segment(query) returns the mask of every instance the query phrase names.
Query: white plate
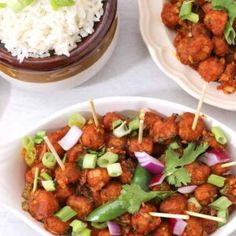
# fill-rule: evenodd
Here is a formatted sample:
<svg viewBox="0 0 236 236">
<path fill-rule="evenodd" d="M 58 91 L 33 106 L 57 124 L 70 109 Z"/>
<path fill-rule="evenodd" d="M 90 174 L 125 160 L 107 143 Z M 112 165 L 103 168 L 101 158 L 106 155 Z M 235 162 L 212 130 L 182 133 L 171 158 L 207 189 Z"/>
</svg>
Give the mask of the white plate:
<svg viewBox="0 0 236 236">
<path fill-rule="evenodd" d="M 24 177 L 25 165 L 20 155 L 22 146 L 21 145 L 21 139 L 17 139 L 5 147 L 0 147 L 0 205 L 5 207 L 31 227 L 37 232 L 37 235 L 50 236 L 51 234 L 46 231 L 41 223 L 35 220 L 26 212 L 21 209 L 21 195 L 24 184 Z M 193 110 L 187 107 L 174 103 L 169 102 L 164 100 L 160 100 L 151 98 L 135 97 L 109 97 L 95 100 L 96 109 L 98 114 L 103 115 L 109 111 L 116 111 L 128 113 L 136 113 L 142 108 L 147 108 L 158 111 L 165 115 L 169 115 L 173 113 L 182 113 L 185 111 L 193 112 Z M 41 122 L 32 129 L 26 132 L 26 134 L 34 134 L 39 130 L 55 129 L 64 126 L 67 122 L 69 116 L 75 112 L 79 112 L 84 115 L 90 114 L 89 102 L 84 102 L 62 110 Z M 208 127 L 215 126 L 220 126 L 225 132 L 228 138 L 229 142 L 231 156 L 236 160 L 236 133 L 221 123 L 206 115 L 204 119 Z M 236 211 L 231 216 L 229 223 L 223 227 L 211 236 L 228 236 L 235 230 L 236 220 Z M 236 173 L 236 168 L 233 172 Z"/>
<path fill-rule="evenodd" d="M 161 70 L 172 79 L 179 84 L 179 86 L 192 96 L 198 99 L 202 89 L 203 83 L 198 73 L 189 67 L 183 64 L 179 61 L 175 55 L 175 49 L 172 43 L 175 35 L 174 31 L 172 31 L 165 27 L 161 20 L 161 12 L 163 4 L 166 0 L 139 0 L 140 20 L 140 28 L 142 36 L 145 42 L 154 61 Z M 229 95 L 224 94 L 223 92 L 216 89 L 218 83 L 210 83 L 205 100 L 205 103 L 218 107 L 222 109 L 231 110 L 236 110 L 236 93 Z"/>
</svg>

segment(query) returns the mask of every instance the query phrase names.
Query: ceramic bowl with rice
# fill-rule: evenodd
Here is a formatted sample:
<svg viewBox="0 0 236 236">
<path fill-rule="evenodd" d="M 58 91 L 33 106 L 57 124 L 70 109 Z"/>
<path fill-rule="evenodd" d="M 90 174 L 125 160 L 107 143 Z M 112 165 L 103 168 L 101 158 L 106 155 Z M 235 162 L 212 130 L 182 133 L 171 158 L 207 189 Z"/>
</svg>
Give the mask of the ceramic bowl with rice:
<svg viewBox="0 0 236 236">
<path fill-rule="evenodd" d="M 87 80 L 97 73 L 105 64 L 110 57 L 115 47 L 118 35 L 117 0 L 68 0 L 64 1 L 48 0 L 8 0 L 0 0 L 0 76 L 18 86 L 26 89 L 42 91 L 50 91 L 56 89 L 62 89 L 71 88 L 79 85 Z"/>
</svg>

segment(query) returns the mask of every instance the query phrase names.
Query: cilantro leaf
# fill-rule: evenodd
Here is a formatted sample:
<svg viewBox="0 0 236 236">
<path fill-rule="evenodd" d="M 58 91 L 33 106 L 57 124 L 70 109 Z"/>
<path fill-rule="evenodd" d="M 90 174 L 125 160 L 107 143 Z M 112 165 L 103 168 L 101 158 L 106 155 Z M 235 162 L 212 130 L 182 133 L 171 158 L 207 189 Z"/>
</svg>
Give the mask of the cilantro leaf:
<svg viewBox="0 0 236 236">
<path fill-rule="evenodd" d="M 171 195 L 173 193 L 170 191 L 153 191 L 147 192 L 143 191 L 141 187 L 139 185 L 135 184 L 130 184 L 132 185 L 124 185 L 122 188 L 121 193 L 119 197 L 119 201 L 120 200 L 123 207 L 126 208 L 129 213 L 133 214 L 139 210 L 142 203 L 149 201 L 155 198 L 162 199 L 163 199 Z"/>
<path fill-rule="evenodd" d="M 190 176 L 184 167 L 184 166 L 189 164 L 195 161 L 199 155 L 200 155 L 206 151 L 208 147 L 209 147 L 207 143 L 204 143 L 197 146 L 193 143 L 189 143 L 187 147 L 184 149 L 182 157 L 172 149 L 169 147 L 166 152 L 166 164 L 164 172 L 167 177 L 168 182 L 173 185 L 177 187 L 181 186 L 182 184 L 186 185 L 187 184 L 191 181 L 191 177 Z"/>
</svg>

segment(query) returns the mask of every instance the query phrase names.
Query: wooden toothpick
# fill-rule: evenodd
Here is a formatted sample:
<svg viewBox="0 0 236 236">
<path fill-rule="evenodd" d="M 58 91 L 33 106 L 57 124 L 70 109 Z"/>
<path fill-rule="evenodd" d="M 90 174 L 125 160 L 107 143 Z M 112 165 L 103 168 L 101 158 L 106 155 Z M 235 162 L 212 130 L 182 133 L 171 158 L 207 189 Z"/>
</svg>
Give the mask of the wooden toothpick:
<svg viewBox="0 0 236 236">
<path fill-rule="evenodd" d="M 161 213 L 159 212 L 149 212 L 150 215 L 155 217 L 170 218 L 179 219 L 188 220 L 190 218 L 189 215 L 179 214 Z"/>
<path fill-rule="evenodd" d="M 94 99 L 90 99 L 90 107 L 92 114 L 95 125 L 98 129 L 99 126 L 99 123 L 96 111 L 95 106 L 93 100 Z"/>
<path fill-rule="evenodd" d="M 191 216 L 201 218 L 215 221 L 223 223 L 225 222 L 225 219 L 219 217 L 208 215 L 195 212 L 187 211 L 186 212 L 187 214 Z"/>
<path fill-rule="evenodd" d="M 194 119 L 192 126 L 192 130 L 195 130 L 197 125 L 200 113 L 205 97 L 208 86 L 208 84 L 209 83 L 205 82 L 202 89 L 201 94 L 198 105 L 196 111 Z"/>
<path fill-rule="evenodd" d="M 145 113 L 144 109 L 141 109 L 139 117 L 140 121 L 139 122 L 139 128 L 138 139 L 138 143 L 141 144 L 143 139 L 143 135 L 144 123 Z"/>
<path fill-rule="evenodd" d="M 55 158 L 58 164 L 61 168 L 63 170 L 65 170 L 65 167 L 62 161 L 54 148 L 52 144 L 46 135 L 44 138 L 44 140 L 48 147 L 50 151 L 51 151 Z"/>
<path fill-rule="evenodd" d="M 232 161 L 234 162 L 230 162 L 222 164 L 221 167 L 224 168 L 229 167 L 236 166 L 236 161 Z"/>
</svg>

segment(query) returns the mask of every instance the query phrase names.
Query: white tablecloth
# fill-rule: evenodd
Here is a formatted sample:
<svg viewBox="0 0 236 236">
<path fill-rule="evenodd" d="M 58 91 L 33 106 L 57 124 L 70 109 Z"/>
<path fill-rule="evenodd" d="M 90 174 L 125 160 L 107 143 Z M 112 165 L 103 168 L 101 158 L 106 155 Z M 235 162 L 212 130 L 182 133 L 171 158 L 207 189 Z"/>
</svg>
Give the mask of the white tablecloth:
<svg viewBox="0 0 236 236">
<path fill-rule="evenodd" d="M 137 1 L 133 0 L 119 0 L 120 31 L 120 37 L 118 45 L 111 59 L 105 67 L 94 77 L 86 83 L 79 87 L 69 91 L 57 92 L 47 94 L 43 94 L 32 92 L 28 92 L 12 87 L 4 81 L 0 80 L 0 144 L 3 144 L 23 133 L 25 128 L 32 126 L 41 119 L 46 117 L 61 108 L 83 101 L 87 100 L 92 97 L 96 98 L 99 97 L 119 95 L 149 96 L 168 100 L 184 104 L 194 108 L 197 106 L 197 101 L 187 94 L 172 81 L 165 76 L 155 65 L 151 59 L 141 37 L 139 30 L 139 23 Z M 31 229 L 3 209 L 0 209 L 0 235 L 15 236 L 15 235 L 34 236 L 35 234 Z M 204 104 L 203 111 L 223 122 L 230 127 L 236 130 L 235 113 L 218 109 Z"/>
</svg>

